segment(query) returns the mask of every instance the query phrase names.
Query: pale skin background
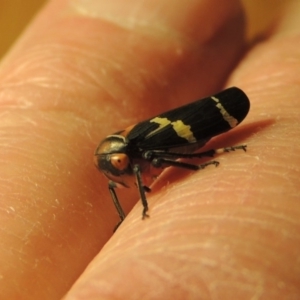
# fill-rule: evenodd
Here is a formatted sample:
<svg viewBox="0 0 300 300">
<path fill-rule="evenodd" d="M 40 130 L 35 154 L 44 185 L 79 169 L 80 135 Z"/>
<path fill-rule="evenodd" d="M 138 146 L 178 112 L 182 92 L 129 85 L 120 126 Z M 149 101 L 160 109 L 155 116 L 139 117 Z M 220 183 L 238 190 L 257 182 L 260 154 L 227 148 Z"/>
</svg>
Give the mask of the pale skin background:
<svg viewBox="0 0 300 300">
<path fill-rule="evenodd" d="M 188 2 L 176 0 L 143 1 L 116 1 L 112 4 L 97 0 L 53 0 L 43 10 L 3 61 L 0 70 L 1 93 L 0 102 L 0 223 L 0 299 L 60 299 L 69 291 L 65 299 L 296 299 L 300 296 L 300 261 L 299 257 L 300 235 L 299 155 L 300 33 L 300 6 L 298 1 L 281 10 L 269 30 L 251 47 L 244 42 L 245 17 L 238 1 L 194 0 Z M 251 98 L 251 110 L 245 121 L 235 130 L 213 140 L 208 147 L 217 147 L 248 143 L 248 153 L 236 152 L 217 157 L 221 164 L 217 169 L 211 167 L 199 172 L 177 172 L 173 169 L 167 170 L 153 187 L 153 193 L 148 195 L 151 218 L 141 222 L 141 208 L 136 190 L 120 190 L 119 195 L 126 211 L 131 213 L 113 236 L 111 231 L 118 219 L 107 190 L 107 181 L 92 165 L 93 152 L 99 141 L 108 134 L 161 112 L 232 85 L 240 86 Z"/>
</svg>

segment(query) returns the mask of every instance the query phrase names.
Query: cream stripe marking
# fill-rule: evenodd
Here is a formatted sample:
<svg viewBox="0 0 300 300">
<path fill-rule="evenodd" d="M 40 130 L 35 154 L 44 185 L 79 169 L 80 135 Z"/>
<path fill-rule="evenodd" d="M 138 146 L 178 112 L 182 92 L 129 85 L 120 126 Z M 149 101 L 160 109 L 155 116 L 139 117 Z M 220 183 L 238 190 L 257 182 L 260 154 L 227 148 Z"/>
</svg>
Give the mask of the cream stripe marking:
<svg viewBox="0 0 300 300">
<path fill-rule="evenodd" d="M 158 131 L 170 124 L 171 124 L 171 120 L 170 122 L 167 118 L 162 118 L 156 117 L 150 120 L 151 123 L 156 123 L 160 125 L 158 128 L 148 134 L 146 137 L 152 136 L 153 135 Z"/>
<path fill-rule="evenodd" d="M 197 141 L 194 136 L 191 130 L 190 131 L 191 127 L 192 126 L 186 125 L 180 120 L 171 123 L 174 129 L 178 136 L 182 137 L 180 138 L 184 138 L 190 143 L 194 143 Z"/>
<path fill-rule="evenodd" d="M 228 113 L 220 102 L 217 98 L 212 96 L 211 99 L 212 99 L 217 103 L 216 106 L 220 111 L 225 121 L 227 121 L 231 128 L 232 128 L 238 125 L 238 120 L 236 119 Z"/>
<path fill-rule="evenodd" d="M 153 135 L 158 131 L 170 124 L 172 125 L 174 130 L 178 136 L 185 139 L 190 143 L 194 143 L 197 141 L 193 134 L 191 130 L 191 126 L 187 125 L 186 125 L 180 120 L 173 122 L 172 122 L 166 118 L 154 117 L 150 122 L 159 124 L 160 126 L 156 129 L 147 135 L 146 137 L 152 136 Z"/>
</svg>

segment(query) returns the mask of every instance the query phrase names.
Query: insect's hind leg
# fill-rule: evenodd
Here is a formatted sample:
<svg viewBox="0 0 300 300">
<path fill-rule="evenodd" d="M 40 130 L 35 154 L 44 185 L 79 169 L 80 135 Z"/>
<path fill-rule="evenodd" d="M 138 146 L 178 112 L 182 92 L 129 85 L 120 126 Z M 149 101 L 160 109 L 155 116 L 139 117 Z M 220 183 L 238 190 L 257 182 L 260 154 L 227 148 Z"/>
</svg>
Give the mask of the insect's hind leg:
<svg viewBox="0 0 300 300">
<path fill-rule="evenodd" d="M 186 154 L 182 153 L 162 152 L 149 151 L 146 155 L 151 162 L 152 165 L 157 168 L 162 168 L 171 166 L 188 169 L 193 170 L 199 170 L 204 168 L 209 165 L 213 165 L 218 166 L 219 162 L 214 160 L 198 165 L 178 161 L 175 159 L 184 158 L 194 158 L 213 157 L 217 154 L 239 150 L 243 150 L 246 152 L 247 145 L 241 145 L 237 146 L 234 146 L 216 149 L 211 149 L 207 151 L 199 153 Z"/>
<path fill-rule="evenodd" d="M 210 161 L 199 165 L 187 163 L 179 161 L 168 159 L 161 157 L 155 157 L 151 162 L 154 167 L 159 168 L 164 168 L 172 166 L 175 167 L 187 169 L 196 171 L 197 170 L 203 169 L 207 166 L 209 165 L 213 165 L 218 166 L 219 164 L 219 162 L 215 161 Z"/>
<path fill-rule="evenodd" d="M 143 156 L 144 158 L 149 160 L 151 161 L 155 158 L 170 158 L 174 159 L 185 158 L 198 158 L 209 157 L 213 157 L 217 154 L 225 153 L 226 152 L 230 152 L 238 150 L 242 150 L 246 152 L 247 148 L 247 145 L 239 145 L 237 146 L 232 146 L 223 148 L 215 149 L 211 149 L 203 152 L 197 153 L 188 153 L 190 154 L 183 153 L 169 152 L 165 152 L 147 151 Z"/>
<path fill-rule="evenodd" d="M 247 145 L 243 144 L 244 145 L 233 146 L 217 149 L 215 150 L 217 154 L 226 152 L 230 152 L 238 150 L 243 150 L 245 153 L 247 150 Z"/>
<path fill-rule="evenodd" d="M 239 145 L 237 146 L 233 146 L 216 149 L 211 149 L 207 151 L 199 153 L 194 153 L 189 156 L 191 158 L 198 157 L 196 158 L 209 157 L 213 157 L 217 154 L 219 154 L 227 152 L 232 152 L 238 150 L 243 150 L 245 153 L 247 150 L 247 145 Z"/>
</svg>

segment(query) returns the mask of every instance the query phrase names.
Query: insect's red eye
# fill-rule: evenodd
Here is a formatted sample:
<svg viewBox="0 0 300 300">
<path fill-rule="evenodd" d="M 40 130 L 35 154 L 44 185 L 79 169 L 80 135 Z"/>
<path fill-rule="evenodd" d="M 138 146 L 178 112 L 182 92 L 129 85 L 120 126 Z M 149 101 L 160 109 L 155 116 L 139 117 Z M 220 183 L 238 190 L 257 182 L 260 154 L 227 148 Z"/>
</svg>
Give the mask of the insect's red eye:
<svg viewBox="0 0 300 300">
<path fill-rule="evenodd" d="M 110 160 L 111 163 L 114 168 L 121 171 L 126 169 L 128 167 L 129 163 L 129 159 L 127 155 L 123 153 L 119 153 L 111 155 Z"/>
</svg>

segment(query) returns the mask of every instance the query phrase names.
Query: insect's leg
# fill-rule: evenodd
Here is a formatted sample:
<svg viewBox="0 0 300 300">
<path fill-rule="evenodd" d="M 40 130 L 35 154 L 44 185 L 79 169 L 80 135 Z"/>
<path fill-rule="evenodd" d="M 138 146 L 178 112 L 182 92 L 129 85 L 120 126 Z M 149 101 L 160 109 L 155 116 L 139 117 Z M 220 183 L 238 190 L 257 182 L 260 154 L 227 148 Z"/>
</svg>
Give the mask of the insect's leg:
<svg viewBox="0 0 300 300">
<path fill-rule="evenodd" d="M 148 204 L 145 193 L 145 188 L 143 185 L 141 173 L 140 166 L 137 164 L 133 166 L 133 171 L 136 177 L 137 185 L 140 195 L 143 207 L 142 219 L 143 219 L 150 216 L 147 214 L 148 208 Z"/>
<path fill-rule="evenodd" d="M 162 157 L 155 157 L 151 162 L 154 167 L 161 168 L 172 166 L 191 170 L 198 170 L 203 169 L 207 166 L 209 165 L 213 165 L 218 166 L 220 162 L 216 161 L 210 161 L 199 165 L 191 164 L 179 161 L 174 160 L 166 159 Z"/>
<path fill-rule="evenodd" d="M 216 150 L 216 153 L 233 152 L 231 151 L 239 150 L 243 150 L 245 153 L 247 150 L 247 145 L 243 144 L 243 145 L 234 146 L 222 148 Z"/>
<path fill-rule="evenodd" d="M 114 204 L 117 211 L 119 215 L 120 219 L 120 220 L 116 226 L 115 227 L 113 231 L 115 232 L 121 224 L 125 218 L 125 214 L 121 206 L 116 193 L 115 191 L 116 185 L 113 181 L 109 181 L 108 187 Z"/>
<path fill-rule="evenodd" d="M 226 152 L 231 152 L 237 150 L 244 150 L 246 153 L 247 147 L 247 145 L 240 145 L 238 146 L 234 146 L 216 149 L 211 149 L 204 152 L 187 154 L 186 153 L 166 152 L 161 152 L 149 151 L 144 154 L 144 158 L 152 160 L 153 158 L 160 157 L 177 159 L 180 158 L 198 158 L 209 157 L 213 157 L 217 154 L 220 154 Z"/>
<path fill-rule="evenodd" d="M 219 162 L 214 160 L 198 165 L 178 161 L 175 159 L 184 158 L 196 158 L 209 157 L 213 157 L 217 154 L 239 150 L 243 150 L 246 152 L 247 145 L 241 145 L 237 146 L 234 146 L 216 149 L 211 149 L 205 152 L 188 154 L 184 153 L 161 152 L 151 151 L 146 151 L 143 155 L 144 158 L 150 161 L 153 166 L 157 168 L 162 168 L 171 166 L 188 169 L 193 170 L 199 170 L 204 168 L 209 165 L 213 165 L 218 166 Z"/>
<path fill-rule="evenodd" d="M 239 145 L 237 146 L 232 146 L 223 148 L 215 149 L 211 149 L 207 151 L 199 153 L 195 153 L 190 156 L 191 158 L 195 157 L 200 158 L 207 156 L 213 157 L 217 154 L 225 153 L 226 152 L 230 152 L 238 150 L 242 150 L 246 152 L 247 150 L 247 145 Z"/>
</svg>

